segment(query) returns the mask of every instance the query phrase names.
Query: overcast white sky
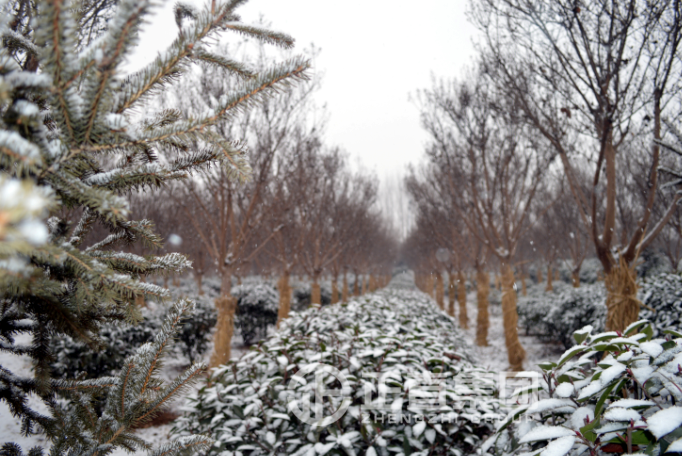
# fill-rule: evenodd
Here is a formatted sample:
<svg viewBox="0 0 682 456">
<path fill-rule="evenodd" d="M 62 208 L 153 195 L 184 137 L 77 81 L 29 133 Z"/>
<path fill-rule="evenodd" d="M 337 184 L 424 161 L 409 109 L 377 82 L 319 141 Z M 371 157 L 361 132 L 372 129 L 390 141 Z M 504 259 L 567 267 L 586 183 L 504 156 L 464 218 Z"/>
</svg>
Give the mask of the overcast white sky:
<svg viewBox="0 0 682 456">
<path fill-rule="evenodd" d="M 261 14 L 276 29 L 292 35 L 299 49 L 313 43 L 322 50 L 315 62 L 315 70 L 325 74 L 321 91 L 317 95 L 319 104 L 326 103 L 330 114 L 327 136 L 327 144 L 341 146 L 350 153 L 354 162 L 359 157 L 364 166 L 375 171 L 381 177 L 403 173 L 407 163 L 418 163 L 426 137 L 420 126 L 418 110 L 408 99 L 408 95 L 418 89 L 430 87 L 432 74 L 438 77 L 458 76 L 464 66 L 468 65 L 473 54 L 472 39 L 476 31 L 465 19 L 466 0 L 424 0 L 417 2 L 382 0 L 252 0 L 238 10 L 244 23 L 256 23 Z M 167 1 L 146 28 L 131 66 L 141 67 L 174 39 L 177 33 L 172 13 L 173 2 Z M 202 4 L 202 0 L 195 0 L 187 3 Z"/>
</svg>

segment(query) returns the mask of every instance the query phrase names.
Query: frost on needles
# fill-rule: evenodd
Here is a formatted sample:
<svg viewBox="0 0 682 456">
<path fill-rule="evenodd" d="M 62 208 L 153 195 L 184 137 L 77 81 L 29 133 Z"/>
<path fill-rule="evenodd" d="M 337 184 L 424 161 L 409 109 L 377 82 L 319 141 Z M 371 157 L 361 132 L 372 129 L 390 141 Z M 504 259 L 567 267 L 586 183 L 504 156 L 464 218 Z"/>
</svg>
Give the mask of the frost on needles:
<svg viewBox="0 0 682 456">
<path fill-rule="evenodd" d="M 126 245 L 139 242 L 153 249 L 164 245 L 148 220 L 131 220 L 125 194 L 191 177 L 192 172 L 211 166 L 223 166 L 232 178 L 248 179 L 250 170 L 238 142 L 218 135 L 212 126 L 307 74 L 308 62 L 297 57 L 256 74 L 229 56 L 213 54 L 209 45 L 222 32 L 229 30 L 286 48 L 293 45 L 292 37 L 241 23 L 234 10 L 245 1 L 212 1 L 199 10 L 178 4 L 176 14 L 178 30 L 177 39 L 148 66 L 131 75 L 122 74 L 121 65 L 131 54 L 153 2 L 136 0 L 40 1 L 0 1 L 0 173 L 0 350 L 32 359 L 32 375 L 24 376 L 0 365 L 0 398 L 22 424 L 22 433 L 44 432 L 52 454 L 105 456 L 117 447 L 150 450 L 150 455 L 173 454 L 187 448 L 200 449 L 213 443 L 206 436 L 188 436 L 155 450 L 133 434 L 134 428 L 151 419 L 195 380 L 206 367 L 197 364 L 166 385 L 157 375 L 163 355 L 178 328 L 178 323 L 190 313 L 194 303 L 185 300 L 170 305 L 169 315 L 154 340 L 126 359 L 117 377 L 52 379 L 50 341 L 55 335 L 66 335 L 96 348 L 102 323 L 140 320 L 139 310 L 133 304 L 135 296 L 143 295 L 164 302 L 171 297 L 166 289 L 141 281 L 143 276 L 178 272 L 192 266 L 184 256 L 176 254 L 143 257 L 122 251 Z M 213 65 L 241 78 L 242 83 L 221 98 L 218 109 L 195 118 L 175 109 L 143 115 L 145 100 L 179 78 L 192 65 Z M 4 442 L 0 453 L 19 456 L 26 450 L 11 442 Z M 28 401 L 29 394 L 39 397 L 48 407 L 50 413 L 40 413 Z M 109 234 L 92 240 L 94 226 L 104 227 Z M 44 451 L 35 447 L 27 452 L 36 456 Z M 73 223 L 63 214 L 78 214 Z"/>
</svg>

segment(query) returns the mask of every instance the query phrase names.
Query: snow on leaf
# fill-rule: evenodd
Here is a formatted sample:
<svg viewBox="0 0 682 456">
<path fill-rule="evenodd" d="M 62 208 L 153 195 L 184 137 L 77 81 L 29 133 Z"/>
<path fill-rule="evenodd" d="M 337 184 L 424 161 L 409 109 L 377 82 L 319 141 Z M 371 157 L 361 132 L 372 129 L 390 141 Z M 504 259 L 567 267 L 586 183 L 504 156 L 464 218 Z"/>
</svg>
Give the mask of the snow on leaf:
<svg viewBox="0 0 682 456">
<path fill-rule="evenodd" d="M 604 370 L 599 380 L 603 386 L 607 386 L 609 384 L 615 379 L 620 377 L 622 373 L 626 371 L 626 366 L 620 363 L 615 362 L 611 367 Z"/>
<path fill-rule="evenodd" d="M 570 451 L 573 446 L 575 442 L 575 437 L 571 436 L 565 436 L 567 437 L 562 437 L 550 442 L 540 454 L 542 456 L 564 456 Z"/>
<path fill-rule="evenodd" d="M 652 406 L 656 404 L 653 401 L 640 399 L 635 399 L 630 398 L 626 399 L 621 399 L 610 404 L 608 408 L 615 407 L 630 408 L 635 407 Z"/>
<path fill-rule="evenodd" d="M 591 407 L 579 407 L 571 416 L 571 423 L 574 429 L 578 430 L 584 426 L 588 423 L 594 421 L 594 409 Z"/>
<path fill-rule="evenodd" d="M 419 437 L 425 429 L 426 425 L 426 421 L 420 421 L 414 425 L 412 429 L 413 434 L 415 437 Z"/>
<path fill-rule="evenodd" d="M 574 431 L 571 430 L 562 426 L 551 426 L 541 425 L 530 431 L 519 440 L 519 443 L 526 443 L 538 441 L 547 440 L 575 435 Z"/>
<path fill-rule="evenodd" d="M 574 386 L 570 383 L 566 382 L 558 385 L 555 391 L 556 395 L 562 398 L 567 398 L 571 396 L 575 391 L 575 390 Z"/>
<path fill-rule="evenodd" d="M 682 425 L 682 407 L 672 407 L 661 411 L 660 411 L 649 417 L 647 421 L 649 430 L 658 439 L 659 439 L 673 431 Z"/>
<path fill-rule="evenodd" d="M 575 407 L 573 401 L 566 399 L 544 399 L 534 403 L 526 410 L 525 415 L 540 413 L 564 407 Z"/>
<path fill-rule="evenodd" d="M 645 353 L 653 358 L 655 358 L 663 352 L 663 348 L 660 344 L 652 341 L 647 341 L 649 342 L 644 342 L 640 344 L 640 349 Z"/>
<path fill-rule="evenodd" d="M 336 442 L 332 442 L 327 444 L 324 444 L 319 442 L 315 444 L 314 448 L 315 452 L 319 455 L 323 455 L 327 453 L 333 448 L 336 446 Z"/>
<path fill-rule="evenodd" d="M 604 417 L 605 419 L 611 421 L 623 421 L 628 422 L 631 420 L 636 421 L 642 418 L 641 417 L 640 414 L 634 410 L 620 407 L 611 407 L 605 412 Z"/>
</svg>

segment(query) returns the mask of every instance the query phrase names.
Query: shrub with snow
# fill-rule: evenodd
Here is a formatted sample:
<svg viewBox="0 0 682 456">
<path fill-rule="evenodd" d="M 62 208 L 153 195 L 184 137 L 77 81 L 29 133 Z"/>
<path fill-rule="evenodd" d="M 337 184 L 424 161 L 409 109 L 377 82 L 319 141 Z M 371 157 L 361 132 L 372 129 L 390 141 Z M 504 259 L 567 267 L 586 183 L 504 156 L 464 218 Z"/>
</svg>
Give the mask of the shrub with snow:
<svg viewBox="0 0 682 456">
<path fill-rule="evenodd" d="M 677 274 L 661 274 L 643 281 L 639 295 L 640 299 L 644 305 L 641 309 L 640 314 L 640 318 L 650 320 L 652 324 L 655 337 L 658 337 L 661 332 L 665 330 L 679 330 L 682 326 L 682 277 Z"/>
<path fill-rule="evenodd" d="M 567 349 L 573 345 L 573 332 L 589 324 L 599 331 L 604 331 L 606 310 L 605 303 L 606 294 L 603 281 L 583 286 L 577 289 L 562 283 L 556 283 L 554 292 L 545 292 L 542 286 L 528 287 L 529 296 L 519 298 L 517 306 L 520 327 L 525 329 L 526 334 L 534 335 L 543 340 L 562 343 Z M 682 325 L 682 277 L 676 274 L 661 274 L 645 279 L 640 283 L 639 298 L 644 304 L 640 311 L 640 318 L 651 322 L 652 329 L 656 337 L 664 330 L 672 329 L 677 331 Z"/>
<path fill-rule="evenodd" d="M 166 317 L 166 307 L 150 303 L 150 307 L 141 309 L 143 320 L 136 324 L 104 323 L 100 327 L 98 344 L 90 346 L 83 342 L 78 342 L 66 335 L 55 336 L 51 342 L 51 350 L 55 358 L 51 365 L 54 376 L 62 378 L 72 378 L 83 372 L 87 378 L 114 375 L 124 366 L 124 360 L 135 353 L 140 346 L 151 341 L 159 332 Z M 194 363 L 208 347 L 211 331 L 216 322 L 216 312 L 212 305 L 204 300 L 198 300 L 194 305 L 192 311 L 188 313 L 191 318 L 186 319 L 179 328 L 177 336 L 179 343 L 174 344 L 174 348 L 187 358 L 189 363 Z"/>
<path fill-rule="evenodd" d="M 517 306 L 520 327 L 525 328 L 527 334 L 532 334 L 546 341 L 560 342 L 567 348 L 571 347 L 574 342 L 572 336 L 573 332 L 589 324 L 599 330 L 603 330 L 606 312 L 605 300 L 606 294 L 603 283 L 590 284 L 575 288 L 562 282 L 556 282 L 554 292 L 545 292 L 542 286 L 530 287 L 528 296 L 519 298 Z"/>
<path fill-rule="evenodd" d="M 473 366 L 468 359 L 468 350 L 453 320 L 438 309 L 423 293 L 386 290 L 348 302 L 292 314 L 279 331 L 236 361 L 215 370 L 198 391 L 188 398 L 183 415 L 176 423 L 173 434 L 181 436 L 194 432 L 209 434 L 218 441 L 208 453 L 214 455 L 309 454 L 433 454 L 472 454 L 493 430 L 492 422 L 503 416 L 496 394 L 496 383 L 492 374 Z M 342 395 L 327 397 L 313 409 L 330 416 L 340 407 L 349 407 L 339 420 L 327 426 L 328 421 L 301 420 L 289 410 L 306 404 L 304 396 L 314 390 L 315 382 L 304 382 L 298 374 L 315 370 L 327 389 L 346 392 Z M 343 383 L 317 363 L 333 366 L 345 379 Z"/>
<path fill-rule="evenodd" d="M 187 358 L 190 363 L 200 360 L 202 356 L 211 348 L 211 334 L 216 325 L 217 319 L 217 313 L 212 300 L 202 297 L 197 297 L 195 301 L 195 307 L 191 318 L 182 325 L 178 333 L 177 338 L 179 342 L 175 345 L 180 349 L 182 354 Z"/>
<path fill-rule="evenodd" d="M 302 311 L 308 308 L 311 302 L 311 285 L 307 283 L 305 284 L 299 284 L 293 288 L 293 299 L 291 305 L 291 309 L 297 311 Z M 331 304 L 331 289 L 325 284 L 321 284 L 321 305 L 324 306 Z"/>
<path fill-rule="evenodd" d="M 566 351 L 556 363 L 541 364 L 544 374 L 539 386 L 544 399 L 519 406 L 503 421 L 495 435 L 482 448 L 492 454 L 507 455 L 515 454 L 553 456 L 614 453 L 662 454 L 666 452 L 682 452 L 682 407 L 675 405 L 682 400 L 682 334 L 670 332 L 663 338 L 653 339 L 653 331 L 649 322 L 641 321 L 630 325 L 622 335 L 614 331 L 593 335 L 590 325 L 573 334 L 578 345 Z"/>
<path fill-rule="evenodd" d="M 275 325 L 277 320 L 278 308 L 278 291 L 272 286 L 262 282 L 257 282 L 253 283 L 245 283 L 232 288 L 231 292 L 237 299 L 237 309 L 236 322 L 235 326 L 239 328 L 245 345 L 249 345 L 255 341 L 259 340 L 267 335 L 267 327 Z"/>
<path fill-rule="evenodd" d="M 648 248 L 641 252 L 639 259 L 639 263 L 636 267 L 636 271 L 639 278 L 653 278 L 660 275 L 669 273 L 673 271 L 673 269 L 669 259 L 660 251 L 650 248 Z"/>
</svg>

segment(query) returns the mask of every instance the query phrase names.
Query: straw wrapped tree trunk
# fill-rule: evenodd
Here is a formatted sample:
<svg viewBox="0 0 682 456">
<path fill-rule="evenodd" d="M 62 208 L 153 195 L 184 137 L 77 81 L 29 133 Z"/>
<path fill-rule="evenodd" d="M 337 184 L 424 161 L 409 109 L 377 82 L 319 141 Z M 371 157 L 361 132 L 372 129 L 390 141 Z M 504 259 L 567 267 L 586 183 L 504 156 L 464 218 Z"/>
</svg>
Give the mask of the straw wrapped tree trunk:
<svg viewBox="0 0 682 456">
<path fill-rule="evenodd" d="M 547 283 L 545 289 L 545 291 L 549 292 L 553 291 L 553 273 L 552 269 L 551 264 L 547 264 Z"/>
<path fill-rule="evenodd" d="M 607 310 L 606 327 L 611 330 L 622 331 L 629 325 L 638 320 L 641 303 L 637 298 L 637 293 L 638 287 L 636 281 L 636 271 L 621 256 L 617 265 L 612 267 L 611 271 L 606 275 L 604 281 L 607 292 L 606 306 Z"/>
<path fill-rule="evenodd" d="M 278 306 L 278 314 L 276 327 L 279 328 L 281 321 L 288 318 L 290 310 L 291 300 L 290 275 L 289 271 L 285 269 L 278 282 L 279 299 Z"/>
<path fill-rule="evenodd" d="M 311 299 L 310 303 L 312 307 L 317 307 L 321 306 L 321 288 L 319 282 L 319 275 L 318 277 L 314 277 L 311 286 Z"/>
<path fill-rule="evenodd" d="M 455 317 L 456 312 L 455 311 L 455 306 L 457 291 L 456 280 L 456 276 L 454 272 L 448 270 L 448 313 L 450 317 Z"/>
<path fill-rule="evenodd" d="M 369 278 L 369 292 L 373 292 L 377 290 L 377 282 L 375 277 L 374 274 L 370 273 Z"/>
<path fill-rule="evenodd" d="M 508 352 L 508 358 L 511 370 L 515 371 L 519 371 L 523 370 L 523 364 L 526 354 L 519 340 L 518 333 L 518 315 L 516 306 L 517 302 L 516 292 L 514 288 L 514 274 L 510 264 L 503 264 L 502 269 L 502 307 L 504 326 L 505 342 Z"/>
<path fill-rule="evenodd" d="M 438 306 L 441 310 L 445 310 L 444 303 L 444 283 L 442 273 L 438 271 L 434 274 L 435 276 L 435 299 Z"/>
<path fill-rule="evenodd" d="M 579 288 L 580 286 L 580 271 L 578 270 L 572 270 L 571 273 L 572 286 L 575 288 Z"/>
<path fill-rule="evenodd" d="M 479 266 L 476 273 L 477 297 L 477 316 L 476 339 L 476 345 L 481 346 L 488 346 L 489 313 L 489 303 L 488 299 L 490 288 L 490 279 L 488 274 Z"/>
<path fill-rule="evenodd" d="M 338 279 L 335 275 L 332 279 L 332 289 L 331 300 L 331 304 L 335 304 L 339 302 L 339 298 Z"/>
<path fill-rule="evenodd" d="M 344 269 L 343 276 L 343 281 L 342 290 L 341 301 L 345 303 L 346 302 L 348 302 L 349 298 L 349 289 L 347 277 L 347 273 Z"/>
<path fill-rule="evenodd" d="M 468 316 L 466 302 L 466 278 L 463 272 L 461 270 L 458 274 L 457 289 L 458 293 L 457 295 L 459 307 L 459 323 L 462 328 L 468 329 Z"/>
<path fill-rule="evenodd" d="M 433 272 L 429 272 L 426 279 L 426 291 L 429 296 L 433 299 L 435 299 L 435 278 Z"/>
<path fill-rule="evenodd" d="M 236 311 L 237 303 L 236 298 L 231 295 L 229 291 L 232 286 L 232 274 L 229 267 L 223 267 L 221 273 L 221 295 L 215 301 L 215 305 L 217 312 L 217 318 L 216 331 L 214 337 L 214 349 L 211 355 L 209 366 L 219 366 L 227 363 L 231 357 L 231 344 L 234 331 L 234 318 Z"/>
</svg>

